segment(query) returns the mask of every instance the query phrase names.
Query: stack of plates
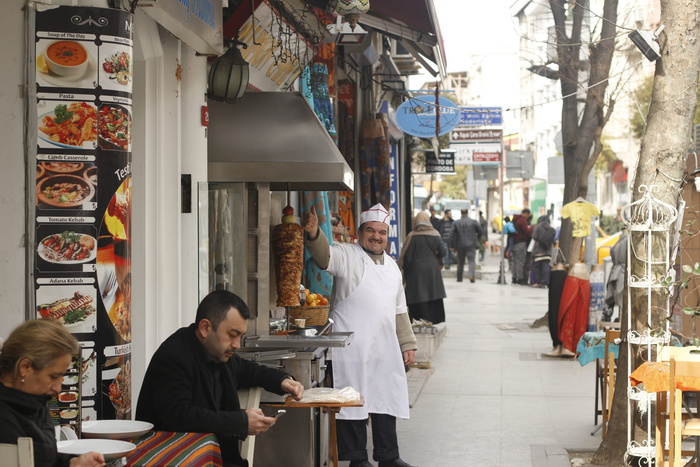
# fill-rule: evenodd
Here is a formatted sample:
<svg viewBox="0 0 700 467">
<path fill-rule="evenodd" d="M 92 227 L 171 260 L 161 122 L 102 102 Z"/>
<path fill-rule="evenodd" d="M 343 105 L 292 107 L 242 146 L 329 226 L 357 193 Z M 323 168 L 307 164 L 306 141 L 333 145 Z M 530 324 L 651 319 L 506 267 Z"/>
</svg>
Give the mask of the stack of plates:
<svg viewBox="0 0 700 467">
<path fill-rule="evenodd" d="M 82 422 L 82 436 L 86 438 L 97 438 L 119 440 L 127 440 L 139 438 L 153 429 L 153 424 L 141 421 L 125 420 L 99 420 L 97 421 L 88 421 Z"/>
<path fill-rule="evenodd" d="M 84 438 L 94 438 L 87 439 L 58 441 L 57 445 L 59 453 L 77 455 L 93 451 L 103 454 L 106 460 L 116 459 L 125 456 L 136 448 L 135 444 L 125 441 L 138 438 L 152 430 L 153 425 L 147 422 L 127 420 L 102 420 L 98 421 L 87 421 L 82 423 L 82 434 Z"/>
</svg>

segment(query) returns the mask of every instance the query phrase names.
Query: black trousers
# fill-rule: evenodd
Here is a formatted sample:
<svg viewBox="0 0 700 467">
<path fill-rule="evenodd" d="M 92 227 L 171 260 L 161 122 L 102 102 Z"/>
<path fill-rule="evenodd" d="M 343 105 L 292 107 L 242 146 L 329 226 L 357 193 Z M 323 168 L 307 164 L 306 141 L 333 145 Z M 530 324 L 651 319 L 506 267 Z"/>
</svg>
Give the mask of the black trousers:
<svg viewBox="0 0 700 467">
<path fill-rule="evenodd" d="M 357 461 L 368 460 L 367 445 L 367 420 L 336 420 L 339 460 Z M 390 461 L 399 457 L 399 452 L 396 428 L 396 417 L 384 414 L 369 414 L 372 425 L 372 437 L 374 449 L 373 454 L 373 460 L 378 462 L 385 461 Z"/>
<path fill-rule="evenodd" d="M 551 339 L 554 347 L 562 345 L 558 335 L 558 320 L 559 310 L 564 284 L 568 273 L 564 270 L 557 270 L 555 271 L 551 271 L 548 293 L 548 322 Z"/>
</svg>

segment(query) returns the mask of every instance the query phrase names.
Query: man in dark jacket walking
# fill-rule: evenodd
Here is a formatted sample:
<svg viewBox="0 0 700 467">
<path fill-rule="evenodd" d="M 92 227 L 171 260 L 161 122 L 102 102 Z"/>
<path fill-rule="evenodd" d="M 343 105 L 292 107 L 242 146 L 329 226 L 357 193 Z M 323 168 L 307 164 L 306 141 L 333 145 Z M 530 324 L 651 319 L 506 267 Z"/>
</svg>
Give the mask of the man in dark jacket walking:
<svg viewBox="0 0 700 467">
<path fill-rule="evenodd" d="M 446 252 L 444 262 L 445 269 L 449 270 L 451 263 L 450 238 L 454 222 L 456 222 L 452 219 L 451 210 L 445 210 L 444 214 L 443 219 L 440 220 L 439 225 L 437 229 L 440 233 L 445 246 Z"/>
<path fill-rule="evenodd" d="M 525 273 L 525 265 L 527 257 L 527 250 L 532 234 L 532 228 L 529 221 L 531 214 L 530 210 L 526 208 L 521 211 L 521 214 L 517 214 L 513 216 L 513 225 L 516 231 L 513 237 L 512 253 L 514 260 L 513 266 L 514 270 L 514 283 L 522 285 L 528 285 L 527 275 Z"/>
<path fill-rule="evenodd" d="M 468 217 L 468 211 L 464 208 L 461 212 L 461 218 L 453 224 L 450 239 L 450 246 L 456 249 L 458 262 L 457 267 L 457 282 L 462 282 L 465 259 L 468 261 L 468 276 L 471 283 L 475 282 L 475 257 L 482 231 L 477 221 Z"/>
</svg>

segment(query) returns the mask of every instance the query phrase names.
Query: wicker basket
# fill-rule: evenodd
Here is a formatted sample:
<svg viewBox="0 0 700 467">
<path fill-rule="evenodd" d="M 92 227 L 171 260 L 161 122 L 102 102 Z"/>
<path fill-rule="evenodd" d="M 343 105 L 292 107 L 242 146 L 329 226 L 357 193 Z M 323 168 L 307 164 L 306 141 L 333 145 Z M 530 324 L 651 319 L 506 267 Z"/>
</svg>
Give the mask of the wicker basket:
<svg viewBox="0 0 700 467">
<path fill-rule="evenodd" d="M 321 306 L 295 306 L 289 307 L 289 318 L 291 323 L 293 323 L 295 319 L 306 319 L 305 326 L 322 326 L 327 323 L 330 307 L 326 304 Z"/>
</svg>

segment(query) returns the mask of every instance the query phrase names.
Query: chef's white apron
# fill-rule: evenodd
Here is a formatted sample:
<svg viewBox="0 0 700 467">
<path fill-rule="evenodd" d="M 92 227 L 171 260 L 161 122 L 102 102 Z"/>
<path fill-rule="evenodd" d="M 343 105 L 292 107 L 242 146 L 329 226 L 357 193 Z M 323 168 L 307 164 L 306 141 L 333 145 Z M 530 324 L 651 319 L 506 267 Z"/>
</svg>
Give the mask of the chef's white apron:
<svg viewBox="0 0 700 467">
<path fill-rule="evenodd" d="M 335 332 L 354 332 L 354 339 L 346 348 L 333 348 L 333 375 L 335 388 L 351 386 L 364 395 L 365 403 L 363 407 L 344 407 L 337 415 L 337 419 L 358 420 L 367 419 L 369 413 L 386 414 L 405 419 L 409 419 L 408 389 L 402 354 L 396 333 L 396 298 L 398 293 L 404 293 L 401 284 L 400 271 L 390 263 L 391 259 L 385 256 L 385 265 L 377 264 L 358 246 L 354 251 L 364 263 L 364 274 L 358 287 L 344 300 L 335 306 L 333 313 Z"/>
</svg>

